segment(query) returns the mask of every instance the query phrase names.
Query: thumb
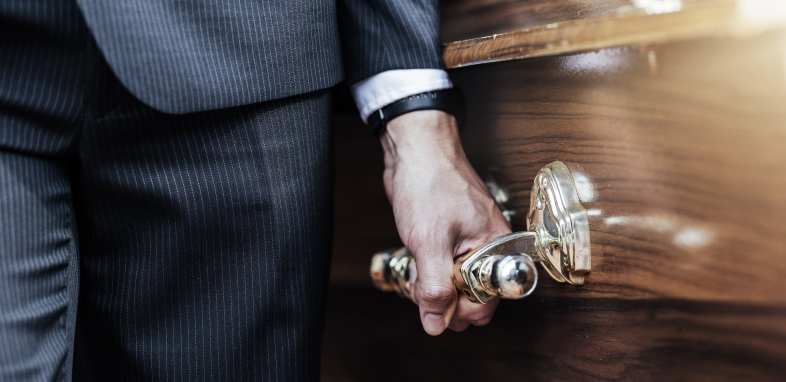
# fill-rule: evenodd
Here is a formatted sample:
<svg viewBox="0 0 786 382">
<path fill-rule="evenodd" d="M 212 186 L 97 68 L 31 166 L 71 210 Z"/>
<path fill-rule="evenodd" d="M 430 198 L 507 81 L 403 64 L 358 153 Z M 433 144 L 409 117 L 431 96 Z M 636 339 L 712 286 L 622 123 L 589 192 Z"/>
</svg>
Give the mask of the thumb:
<svg viewBox="0 0 786 382">
<path fill-rule="evenodd" d="M 453 283 L 453 264 L 451 252 L 428 255 L 421 252 L 420 255 L 415 255 L 417 267 L 415 278 L 413 299 L 419 305 L 421 321 L 426 332 L 433 336 L 441 334 L 448 326 L 456 309 L 458 299 L 456 290 Z"/>
</svg>

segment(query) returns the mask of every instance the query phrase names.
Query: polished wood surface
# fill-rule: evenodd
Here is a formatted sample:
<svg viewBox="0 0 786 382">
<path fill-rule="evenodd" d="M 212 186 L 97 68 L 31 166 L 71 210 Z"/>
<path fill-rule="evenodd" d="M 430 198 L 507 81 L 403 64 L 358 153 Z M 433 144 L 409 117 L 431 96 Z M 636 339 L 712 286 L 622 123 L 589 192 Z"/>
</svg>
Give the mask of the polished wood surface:
<svg viewBox="0 0 786 382">
<path fill-rule="evenodd" d="M 322 364 L 322 380 L 326 382 L 367 381 L 634 381 L 640 382 L 691 381 L 753 381 L 762 382 L 786 380 L 786 327 L 783 323 L 786 308 L 663 299 L 640 300 L 531 297 L 521 301 L 502 301 L 490 325 L 483 327 L 472 327 L 463 333 L 447 332 L 437 337 L 427 336 L 420 326 L 416 306 L 393 295 L 384 295 L 370 288 L 332 287 L 330 291 Z"/>
<path fill-rule="evenodd" d="M 556 159 L 567 162 L 584 193 L 581 200 L 590 213 L 593 270 L 582 289 L 544 282 L 540 293 L 605 298 L 667 298 L 786 304 L 786 296 L 778 286 L 786 271 L 786 100 L 782 35 L 774 34 L 753 41 L 705 40 L 665 46 L 656 53 L 657 74 L 651 74 L 648 56 L 630 47 L 536 61 L 520 61 L 452 72 L 453 81 L 466 89 L 471 115 L 464 146 L 477 167 L 496 167 L 511 189 L 514 210 L 526 211 L 532 179 L 540 167 Z M 514 227 L 524 227 L 523 214 L 519 214 Z"/>
<path fill-rule="evenodd" d="M 513 31 L 556 23 L 577 20 L 611 18 L 633 5 L 633 0 L 553 0 L 549 1 L 535 0 L 443 0 L 441 4 L 442 28 L 442 40 L 446 43 Z"/>
<path fill-rule="evenodd" d="M 582 201 L 590 213 L 593 269 L 582 288 L 556 283 L 543 270 L 535 293 L 523 301 L 505 301 L 490 326 L 432 339 L 421 332 L 415 305 L 369 288 L 368 262 L 373 251 L 399 244 L 381 184 L 382 155 L 377 142 L 367 137 L 356 119 L 342 116 L 337 123 L 337 232 L 323 367 L 325 380 L 432 380 L 444 374 L 463 381 L 490 375 L 492 380 L 783 380 L 786 373 L 786 298 L 782 281 L 786 270 L 786 40 L 782 34 L 773 32 L 745 39 L 707 38 L 647 47 L 620 47 L 579 54 L 475 66 L 451 71 L 453 81 L 464 88 L 468 103 L 468 127 L 463 139 L 468 156 L 478 170 L 493 169 L 509 186 L 515 211 L 514 229 L 523 230 L 532 179 L 542 166 L 557 159 L 568 163 L 579 186 Z"/>
<path fill-rule="evenodd" d="M 786 98 L 781 35 L 773 34 L 753 41 L 707 40 L 671 45 L 656 51 L 657 74 L 652 75 L 650 57 L 636 48 L 610 49 L 592 53 L 531 61 L 518 61 L 452 71 L 453 80 L 465 89 L 469 107 L 468 126 L 464 141 L 469 156 L 479 170 L 495 168 L 512 190 L 512 207 L 521 212 L 514 221 L 514 229 L 523 229 L 531 182 L 540 167 L 554 160 L 563 160 L 583 176 L 582 183 L 593 188 L 592 199 L 583 201 L 592 214 L 593 270 L 585 287 L 577 289 L 545 281 L 538 289 L 605 297 L 639 298 L 644 297 L 703 298 L 748 301 L 786 301 L 780 289 L 772 288 L 786 271 L 786 236 L 783 232 L 786 221 L 786 107 Z M 381 182 L 382 159 L 378 143 L 364 136 L 361 126 L 339 126 L 336 267 L 334 278 L 339 284 L 367 284 L 367 258 L 374 250 L 398 244 L 390 209 L 385 200 Z M 344 139 L 341 134 L 356 134 L 356 139 Z"/>
<path fill-rule="evenodd" d="M 582 20 L 608 20 L 646 14 L 661 14 L 682 11 L 704 6 L 719 7 L 743 5 L 739 11 L 746 13 L 744 9 L 761 9 L 765 7 L 780 6 L 777 1 L 763 0 L 552 0 L 548 1 L 538 0 L 442 0 L 441 5 L 442 27 L 442 42 L 448 43 L 554 24 L 559 24 Z M 768 9 L 766 13 L 772 17 L 772 9 Z"/>
<path fill-rule="evenodd" d="M 772 30 L 786 29 L 786 4 L 763 0 L 669 1 L 673 8 L 656 7 L 652 4 L 665 4 L 662 0 L 643 0 L 634 3 L 636 7 L 613 1 L 602 1 L 598 3 L 590 1 L 525 2 L 523 6 L 516 2 L 493 1 L 495 6 L 516 4 L 515 8 L 533 17 L 518 23 L 506 22 L 468 12 L 451 16 L 451 7 L 446 7 L 446 28 L 449 32 L 463 17 L 475 20 L 475 25 L 487 26 L 496 31 L 491 35 L 485 28 L 467 28 L 469 32 L 467 39 L 453 40 L 450 32 L 443 51 L 443 60 L 448 68 L 452 68 L 517 59 L 583 52 L 605 48 L 632 45 L 655 44 L 708 37 L 746 37 Z M 749 7 L 768 11 L 747 12 L 748 7 L 741 4 L 753 4 L 766 3 L 763 7 Z M 531 9 L 535 4 L 540 5 L 538 13 Z M 464 2 L 458 2 L 466 8 L 472 8 Z M 508 14 L 508 18 L 519 19 Z"/>
</svg>

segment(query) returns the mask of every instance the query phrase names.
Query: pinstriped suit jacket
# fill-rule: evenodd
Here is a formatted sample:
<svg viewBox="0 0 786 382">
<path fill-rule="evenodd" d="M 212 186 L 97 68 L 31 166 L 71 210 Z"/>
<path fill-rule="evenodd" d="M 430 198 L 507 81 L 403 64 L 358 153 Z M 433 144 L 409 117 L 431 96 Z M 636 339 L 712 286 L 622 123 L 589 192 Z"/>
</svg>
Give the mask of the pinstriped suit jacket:
<svg viewBox="0 0 786 382">
<path fill-rule="evenodd" d="M 112 70 L 129 91 L 146 104 L 160 111 L 178 114 L 250 104 L 304 93 L 332 86 L 345 78 L 352 83 L 386 70 L 416 68 L 441 68 L 439 37 L 438 0 L 206 0 L 77 0 L 92 33 Z"/>
</svg>

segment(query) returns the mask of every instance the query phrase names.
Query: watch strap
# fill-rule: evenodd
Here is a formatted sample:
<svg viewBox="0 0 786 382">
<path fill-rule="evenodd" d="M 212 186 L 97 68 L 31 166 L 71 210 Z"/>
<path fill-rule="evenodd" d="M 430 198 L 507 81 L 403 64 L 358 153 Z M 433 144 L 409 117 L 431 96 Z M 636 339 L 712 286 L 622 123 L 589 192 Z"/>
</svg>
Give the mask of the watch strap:
<svg viewBox="0 0 786 382">
<path fill-rule="evenodd" d="M 371 114 L 367 119 L 368 125 L 370 130 L 373 135 L 378 136 L 385 130 L 387 123 L 397 117 L 410 112 L 421 110 L 439 110 L 447 113 L 453 115 L 456 119 L 460 132 L 463 132 L 466 111 L 465 110 L 465 103 L 463 94 L 459 88 L 455 87 L 450 89 L 437 90 L 416 94 L 403 98 L 380 109 Z"/>
</svg>

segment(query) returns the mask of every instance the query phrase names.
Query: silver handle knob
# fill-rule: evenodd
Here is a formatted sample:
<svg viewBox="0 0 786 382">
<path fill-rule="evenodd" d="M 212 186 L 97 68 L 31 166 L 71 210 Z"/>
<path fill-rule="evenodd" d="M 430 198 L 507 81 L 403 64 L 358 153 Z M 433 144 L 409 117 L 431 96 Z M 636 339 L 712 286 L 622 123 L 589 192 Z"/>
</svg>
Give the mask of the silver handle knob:
<svg viewBox="0 0 786 382">
<path fill-rule="evenodd" d="M 498 255 L 475 256 L 473 251 L 457 258 L 454 267 L 454 280 L 461 280 L 454 283 L 458 291 L 474 302 L 485 303 L 495 296 L 510 299 L 520 299 L 530 294 L 537 284 L 538 275 L 532 258 L 526 254 Z M 410 251 L 403 247 L 397 250 L 384 251 L 377 253 L 372 257 L 371 272 L 371 278 L 377 288 L 383 291 L 393 291 L 405 298 L 411 298 L 410 286 L 416 281 L 417 275 L 416 263 Z"/>
</svg>

